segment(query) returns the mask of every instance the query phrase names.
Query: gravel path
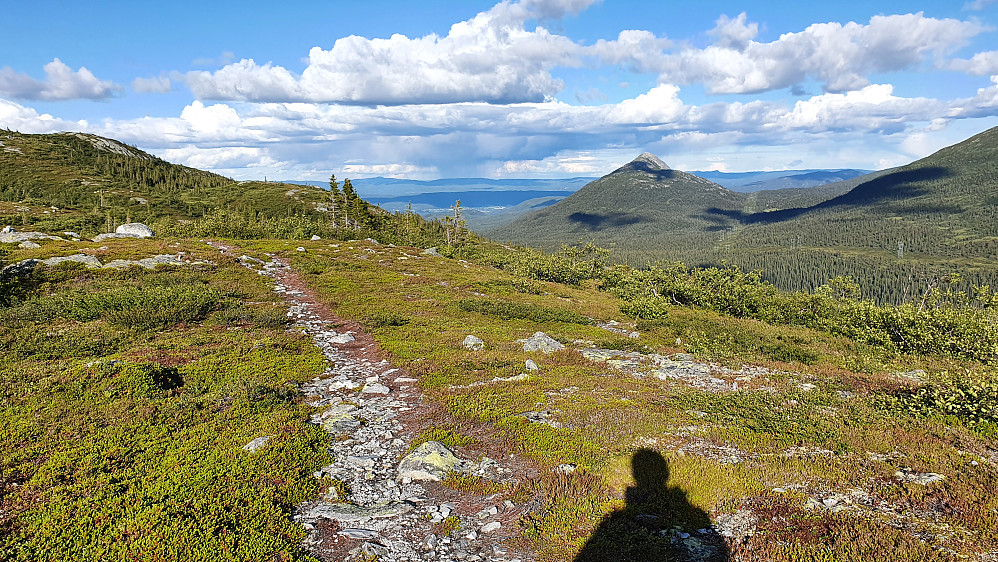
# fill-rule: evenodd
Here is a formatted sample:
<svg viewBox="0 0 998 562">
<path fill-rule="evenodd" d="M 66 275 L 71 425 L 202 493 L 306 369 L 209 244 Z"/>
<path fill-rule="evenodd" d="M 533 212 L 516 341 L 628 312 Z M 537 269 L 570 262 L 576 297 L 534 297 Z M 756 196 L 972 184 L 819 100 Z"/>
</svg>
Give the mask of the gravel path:
<svg viewBox="0 0 998 562">
<path fill-rule="evenodd" d="M 290 268 L 278 258 L 269 255 L 269 262 L 239 255 L 241 264 L 275 280 L 275 290 L 290 306 L 289 316 L 294 325 L 311 337 L 327 359 L 328 367 L 322 375 L 304 384 L 302 390 L 308 403 L 320 408 L 311 421 L 323 427 L 332 437 L 329 449 L 332 461 L 315 474 L 327 487 L 324 499 L 297 506 L 294 516 L 308 531 L 305 548 L 322 560 L 366 560 L 376 555 L 381 562 L 428 560 L 444 560 L 513 562 L 527 559 L 522 553 L 506 552 L 501 541 L 509 537 L 516 510 L 509 502 L 492 505 L 484 497 L 466 500 L 435 483 L 426 484 L 397 477 L 397 466 L 409 448 L 408 432 L 401 418 L 409 418 L 422 403 L 416 381 L 381 357 L 374 340 L 359 324 L 339 319 L 319 301 Z M 466 469 L 480 473 L 488 469 L 503 471 L 493 460 L 485 459 L 477 464 L 465 461 Z M 208 244 L 224 253 L 238 256 L 239 249 L 213 241 Z M 444 535 L 442 521 L 451 516 L 450 523 L 459 522 L 459 530 Z M 338 498 L 337 489 L 349 495 Z"/>
</svg>

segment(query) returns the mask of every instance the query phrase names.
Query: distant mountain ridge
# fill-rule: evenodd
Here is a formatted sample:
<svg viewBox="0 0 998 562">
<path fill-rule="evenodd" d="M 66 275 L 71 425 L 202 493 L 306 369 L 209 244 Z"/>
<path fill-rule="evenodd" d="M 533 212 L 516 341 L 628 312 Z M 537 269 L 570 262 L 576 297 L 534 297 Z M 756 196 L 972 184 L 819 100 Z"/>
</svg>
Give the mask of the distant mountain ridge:
<svg viewBox="0 0 998 562">
<path fill-rule="evenodd" d="M 871 170 L 849 169 L 810 169 L 806 170 L 791 170 L 731 173 L 708 171 L 691 171 L 691 173 L 715 182 L 733 191 L 749 193 L 755 191 L 794 188 L 808 188 L 847 180 L 873 173 Z"/>
</svg>

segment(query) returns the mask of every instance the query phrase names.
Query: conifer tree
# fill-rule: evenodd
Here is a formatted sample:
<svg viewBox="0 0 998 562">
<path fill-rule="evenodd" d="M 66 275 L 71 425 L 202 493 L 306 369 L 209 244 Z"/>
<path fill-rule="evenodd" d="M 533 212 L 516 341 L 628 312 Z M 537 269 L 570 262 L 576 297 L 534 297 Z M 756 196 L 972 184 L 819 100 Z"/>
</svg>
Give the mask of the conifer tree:
<svg viewBox="0 0 998 562">
<path fill-rule="evenodd" d="M 340 191 L 338 182 L 336 179 L 334 174 L 331 174 L 329 182 L 330 190 L 330 200 L 331 204 L 330 209 L 333 218 L 332 225 L 333 229 L 337 227 L 336 220 L 337 200 L 340 195 Z"/>
</svg>

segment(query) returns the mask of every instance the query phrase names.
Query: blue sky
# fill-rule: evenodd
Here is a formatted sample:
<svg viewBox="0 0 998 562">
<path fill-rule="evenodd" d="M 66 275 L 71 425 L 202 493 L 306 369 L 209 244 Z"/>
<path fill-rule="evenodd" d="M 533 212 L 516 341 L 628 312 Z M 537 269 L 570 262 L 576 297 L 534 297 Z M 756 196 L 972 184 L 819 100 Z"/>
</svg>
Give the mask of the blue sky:
<svg viewBox="0 0 998 562">
<path fill-rule="evenodd" d="M 998 124 L 998 3 L 993 0 L 898 2 L 613 1 L 565 0 L 366 2 L 70 2 L 42 0 L 5 6 L 5 41 L 0 50 L 0 126 L 25 132 L 83 130 L 122 140 L 175 162 L 216 171 L 238 178 L 325 179 L 334 171 L 338 177 L 558 177 L 604 174 L 646 150 L 679 169 L 732 171 L 848 167 L 875 169 L 906 163 Z"/>
</svg>

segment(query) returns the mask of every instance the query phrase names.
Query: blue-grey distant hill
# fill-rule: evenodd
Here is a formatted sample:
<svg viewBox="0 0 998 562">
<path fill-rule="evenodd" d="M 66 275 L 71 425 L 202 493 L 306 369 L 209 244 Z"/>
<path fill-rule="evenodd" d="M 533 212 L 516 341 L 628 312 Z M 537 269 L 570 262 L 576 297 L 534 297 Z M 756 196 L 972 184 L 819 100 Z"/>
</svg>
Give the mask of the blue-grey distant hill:
<svg viewBox="0 0 998 562">
<path fill-rule="evenodd" d="M 765 190 L 809 188 L 836 182 L 845 181 L 871 173 L 871 170 L 849 169 L 811 169 L 807 170 L 794 170 L 732 173 L 709 171 L 694 171 L 690 173 L 718 184 L 730 190 L 738 192 L 753 192 Z"/>
</svg>

